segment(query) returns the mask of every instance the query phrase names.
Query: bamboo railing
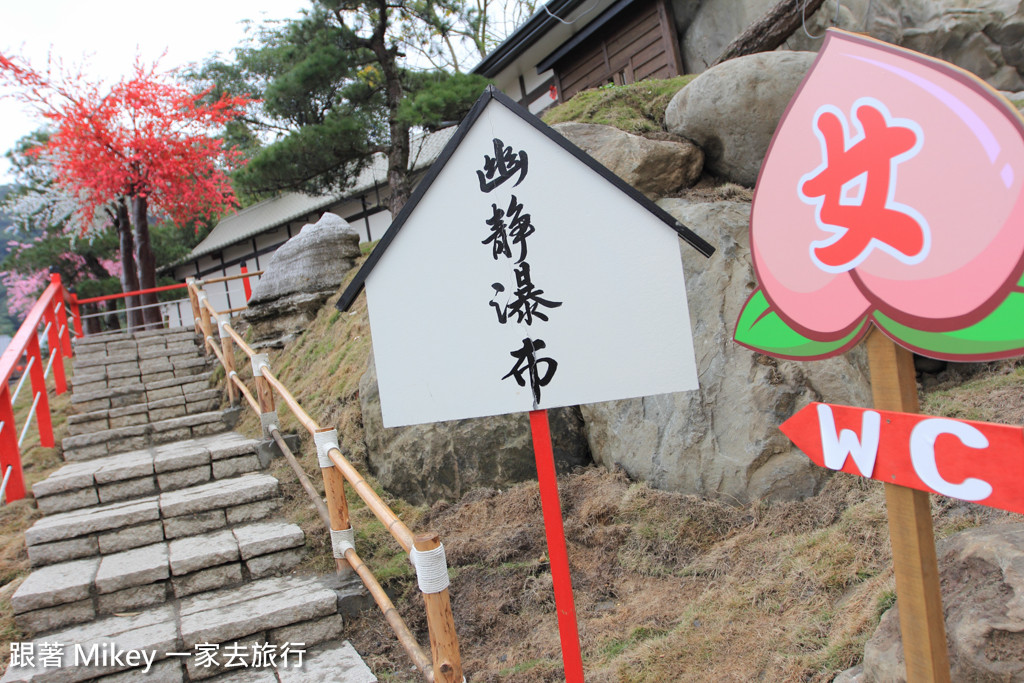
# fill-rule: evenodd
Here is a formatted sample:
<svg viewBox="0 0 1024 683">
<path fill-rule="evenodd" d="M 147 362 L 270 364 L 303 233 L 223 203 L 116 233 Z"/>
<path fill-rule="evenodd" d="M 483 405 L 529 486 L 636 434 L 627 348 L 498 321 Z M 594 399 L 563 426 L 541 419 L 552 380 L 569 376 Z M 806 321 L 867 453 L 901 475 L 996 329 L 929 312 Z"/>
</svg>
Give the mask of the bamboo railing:
<svg viewBox="0 0 1024 683">
<path fill-rule="evenodd" d="M 442 546 L 437 535 L 432 533 L 415 535 L 376 493 L 345 456 L 338 441 L 336 430 L 324 428 L 306 412 L 287 388 L 272 372 L 266 355 L 253 350 L 230 324 L 229 312 L 215 310 L 203 290 L 203 284 L 253 276 L 244 274 L 204 281 L 189 278 L 187 285 L 197 333 L 203 337 L 205 349 L 216 356 L 227 374 L 229 400 L 234 404 L 244 400 L 260 417 L 265 436 L 274 440 L 315 506 L 331 537 L 338 572 L 354 571 L 360 578 L 424 680 L 433 683 L 458 683 L 464 679 L 447 584 L 447 571 Z M 413 561 L 425 605 L 430 640 L 431 656 L 425 653 L 370 570 L 356 552 L 344 487 L 346 481 Z M 326 502 L 320 496 L 282 437 L 278 425 L 275 397 L 279 398 L 316 443 Z M 248 389 L 235 367 L 235 345 L 250 359 L 256 394 Z"/>
</svg>

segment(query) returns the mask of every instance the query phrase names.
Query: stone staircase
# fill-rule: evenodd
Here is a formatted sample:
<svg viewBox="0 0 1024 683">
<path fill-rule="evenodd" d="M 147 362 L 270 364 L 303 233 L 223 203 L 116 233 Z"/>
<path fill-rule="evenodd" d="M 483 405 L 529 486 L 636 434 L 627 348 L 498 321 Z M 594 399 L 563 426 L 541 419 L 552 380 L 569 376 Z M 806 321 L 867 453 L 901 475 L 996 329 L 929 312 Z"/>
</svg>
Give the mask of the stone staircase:
<svg viewBox="0 0 1024 683">
<path fill-rule="evenodd" d="M 29 559 L 34 569 L 10 599 L 17 625 L 34 639 L 13 645 L 18 651 L 0 683 L 101 681 L 105 683 L 212 681 L 219 683 L 272 682 L 360 683 L 376 680 L 349 643 L 341 640 L 345 617 L 371 605 L 358 578 L 304 576 L 288 573 L 305 557 L 303 530 L 275 515 L 281 500 L 278 480 L 262 471 L 272 457 L 269 445 L 230 431 L 218 406 L 221 392 L 209 386 L 210 371 L 192 332 L 178 330 L 76 339 L 69 433 L 62 444 L 67 463 L 32 488 L 39 507 L 46 515 L 24 533 Z"/>
</svg>

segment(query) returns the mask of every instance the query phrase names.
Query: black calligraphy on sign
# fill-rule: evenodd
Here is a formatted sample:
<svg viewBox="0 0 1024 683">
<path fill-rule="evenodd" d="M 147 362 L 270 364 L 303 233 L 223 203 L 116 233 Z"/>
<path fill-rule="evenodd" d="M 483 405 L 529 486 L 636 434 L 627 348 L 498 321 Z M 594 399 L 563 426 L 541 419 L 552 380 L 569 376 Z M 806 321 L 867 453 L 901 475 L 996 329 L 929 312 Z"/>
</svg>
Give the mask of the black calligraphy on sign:
<svg viewBox="0 0 1024 683">
<path fill-rule="evenodd" d="M 536 231 L 530 212 L 525 214 L 523 205 L 513 193 L 506 208 L 499 208 L 499 202 L 492 203 L 492 215 L 485 221 L 490 233 L 480 244 L 490 245 L 493 260 L 513 259 L 512 246 L 518 246 L 518 259 L 514 260 L 515 290 L 511 295 L 505 295 L 506 287 L 500 283 L 491 284 L 494 295 L 488 304 L 495 309 L 499 324 L 510 322 L 532 326 L 535 321 L 549 321 L 546 309 L 559 308 L 563 303 L 542 296 L 545 292 L 533 283 L 530 264 L 526 261 L 528 254 L 527 241 Z M 554 376 L 559 363 L 551 357 L 538 357 L 538 352 L 547 347 L 545 341 L 528 337 L 523 340 L 522 347 L 509 353 L 516 360 L 511 370 L 500 379 L 512 379 L 522 388 L 529 382 L 536 409 L 541 399 L 541 388 L 547 386 Z M 484 169 L 476 171 L 482 192 L 489 193 L 518 173 L 518 179 L 512 187 L 518 186 L 526 176 L 528 168 L 528 154 L 522 150 L 516 153 L 499 139 L 493 138 L 494 157 L 484 154 Z"/>
<path fill-rule="evenodd" d="M 558 365 L 557 361 L 551 358 L 538 358 L 536 354 L 547 346 L 542 339 L 525 338 L 521 348 L 509 354 L 516 359 L 515 365 L 502 379 L 513 378 L 521 388 L 527 384 L 523 374 L 528 376 L 535 404 L 539 404 L 541 396 L 540 388 L 547 386 L 553 377 Z M 543 375 L 539 374 L 538 367 L 543 364 L 546 368 Z"/>
<path fill-rule="evenodd" d="M 492 232 L 481 244 L 492 244 L 492 256 L 497 261 L 501 255 L 511 259 L 510 243 L 519 246 L 519 257 L 514 263 L 522 263 L 527 255 L 527 245 L 526 238 L 534 233 L 535 229 L 532 223 L 530 214 L 522 214 L 523 206 L 513 194 L 507 210 L 500 209 L 496 204 L 492 204 L 492 216 L 486 222 Z M 508 223 L 504 221 L 507 217 Z"/>
<path fill-rule="evenodd" d="M 484 169 L 477 172 L 481 192 L 488 193 L 505 182 L 511 177 L 518 173 L 518 179 L 513 187 L 518 186 L 526 176 L 528 169 L 528 156 L 524 150 L 514 154 L 511 146 L 506 146 L 499 138 L 493 138 L 494 157 L 485 154 Z"/>
<path fill-rule="evenodd" d="M 548 308 L 556 308 L 561 306 L 562 302 L 552 301 L 541 297 L 545 290 L 536 288 L 531 279 L 529 263 L 524 262 L 515 269 L 516 285 L 516 290 L 513 296 L 506 304 L 502 305 L 493 299 L 490 303 L 496 310 L 499 322 L 503 324 L 514 315 L 517 323 L 531 325 L 534 318 L 547 321 L 549 316 L 537 309 L 542 306 Z M 499 283 L 493 283 L 492 287 L 496 293 L 496 299 L 506 289 Z"/>
</svg>

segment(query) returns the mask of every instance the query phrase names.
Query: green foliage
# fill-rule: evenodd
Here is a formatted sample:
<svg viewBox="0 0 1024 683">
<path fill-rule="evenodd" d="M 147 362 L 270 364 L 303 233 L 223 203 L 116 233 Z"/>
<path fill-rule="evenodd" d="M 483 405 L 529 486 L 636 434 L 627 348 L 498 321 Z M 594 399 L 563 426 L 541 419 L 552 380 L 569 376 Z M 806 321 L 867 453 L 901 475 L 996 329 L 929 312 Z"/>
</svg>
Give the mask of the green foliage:
<svg viewBox="0 0 1024 683">
<path fill-rule="evenodd" d="M 544 115 L 543 120 L 550 125 L 566 122 L 588 123 L 609 125 L 629 133 L 640 134 L 663 131 L 665 110 L 674 95 L 688 84 L 696 76 L 686 75 L 668 79 L 653 79 L 622 86 L 606 86 L 577 93 L 567 102 L 553 108 Z"/>
<path fill-rule="evenodd" d="M 432 131 L 457 123 L 466 115 L 469 106 L 478 99 L 486 86 L 490 83 L 489 79 L 476 74 L 445 74 L 441 72 L 433 72 L 418 89 L 403 100 L 398 110 L 399 119 L 410 126 L 419 126 Z"/>
</svg>

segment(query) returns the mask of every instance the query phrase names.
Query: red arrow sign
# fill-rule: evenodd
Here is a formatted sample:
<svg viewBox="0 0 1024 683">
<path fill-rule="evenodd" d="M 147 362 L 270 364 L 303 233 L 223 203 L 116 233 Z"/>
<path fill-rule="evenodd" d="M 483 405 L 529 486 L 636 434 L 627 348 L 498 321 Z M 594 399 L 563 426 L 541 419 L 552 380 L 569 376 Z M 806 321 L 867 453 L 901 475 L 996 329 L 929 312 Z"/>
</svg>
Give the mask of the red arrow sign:
<svg viewBox="0 0 1024 683">
<path fill-rule="evenodd" d="M 1013 512 L 1024 513 L 1024 429 L 1005 425 L 819 403 L 811 403 L 780 426 L 781 430 L 817 465 L 903 486 L 973 502 Z"/>
</svg>

